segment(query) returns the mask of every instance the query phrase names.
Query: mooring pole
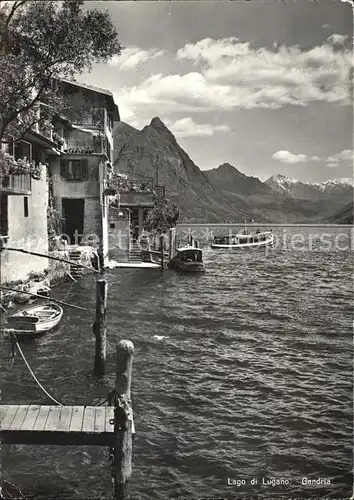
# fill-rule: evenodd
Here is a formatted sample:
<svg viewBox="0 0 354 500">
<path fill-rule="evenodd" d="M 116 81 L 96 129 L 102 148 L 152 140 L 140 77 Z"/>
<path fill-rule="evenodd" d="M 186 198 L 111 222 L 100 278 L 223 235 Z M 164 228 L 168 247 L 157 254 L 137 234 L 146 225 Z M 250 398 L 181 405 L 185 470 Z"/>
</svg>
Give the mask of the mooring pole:
<svg viewBox="0 0 354 500">
<path fill-rule="evenodd" d="M 160 236 L 160 241 L 161 259 L 161 270 L 165 269 L 164 268 L 164 236 L 162 233 Z"/>
<path fill-rule="evenodd" d="M 132 368 L 134 350 L 134 346 L 132 342 L 128 340 L 122 340 L 117 344 L 116 353 L 116 359 L 115 416 L 114 421 L 116 437 L 116 444 L 114 454 L 114 467 L 115 471 L 114 482 L 114 500 L 125 500 L 128 498 L 129 484 L 132 472 L 131 464 L 132 456 L 133 411 L 131 401 L 131 390 Z"/>
<path fill-rule="evenodd" d="M 106 346 L 106 325 L 107 303 L 107 284 L 106 280 L 101 279 L 96 281 L 96 312 L 95 321 L 93 325 L 93 330 L 96 339 L 95 346 L 94 373 L 95 375 L 100 377 L 105 374 Z"/>
<path fill-rule="evenodd" d="M 172 244 L 173 236 L 173 230 L 171 227 L 169 230 L 169 259 L 170 261 L 173 257 L 173 242 Z"/>
</svg>

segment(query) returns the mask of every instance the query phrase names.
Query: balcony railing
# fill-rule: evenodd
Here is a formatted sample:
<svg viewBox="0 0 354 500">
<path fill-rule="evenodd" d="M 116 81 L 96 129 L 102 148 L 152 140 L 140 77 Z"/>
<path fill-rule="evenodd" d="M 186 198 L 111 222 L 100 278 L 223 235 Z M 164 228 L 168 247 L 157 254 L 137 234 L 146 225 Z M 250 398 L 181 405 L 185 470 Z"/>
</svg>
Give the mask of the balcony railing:
<svg viewBox="0 0 354 500">
<path fill-rule="evenodd" d="M 106 137 L 92 137 L 92 140 L 80 141 L 67 141 L 63 148 L 65 153 L 70 154 L 103 154 L 107 155 L 108 151 L 108 141 Z"/>
<path fill-rule="evenodd" d="M 154 196 L 153 192 L 145 191 L 139 191 L 141 192 L 133 191 L 127 192 L 120 192 L 120 205 L 127 207 L 141 206 L 148 207 L 153 207 L 154 203 Z"/>
<path fill-rule="evenodd" d="M 10 175 L 4 176 L 0 178 L 0 192 L 5 194 L 16 195 L 31 195 L 31 176 L 28 174 L 22 174 L 20 175 Z"/>
<path fill-rule="evenodd" d="M 143 180 L 140 178 L 134 178 L 130 179 L 120 178 L 114 177 L 114 182 L 118 185 L 120 193 L 127 192 L 153 192 L 153 182 L 151 178 L 147 178 Z"/>
</svg>

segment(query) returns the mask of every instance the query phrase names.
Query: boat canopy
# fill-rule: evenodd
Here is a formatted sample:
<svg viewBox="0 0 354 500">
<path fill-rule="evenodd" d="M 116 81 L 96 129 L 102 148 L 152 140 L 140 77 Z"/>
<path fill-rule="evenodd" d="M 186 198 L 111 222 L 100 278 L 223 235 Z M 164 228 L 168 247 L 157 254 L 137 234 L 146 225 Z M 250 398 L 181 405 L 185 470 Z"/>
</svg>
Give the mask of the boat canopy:
<svg viewBox="0 0 354 500">
<path fill-rule="evenodd" d="M 182 261 L 187 262 L 202 262 L 202 253 L 201 249 L 190 247 L 185 247 L 177 249 L 178 254 L 178 258 Z"/>
<path fill-rule="evenodd" d="M 182 247 L 177 249 L 178 252 L 193 251 L 200 252 L 201 254 L 202 250 L 201 249 L 189 246 L 185 246 L 187 247 Z"/>
</svg>

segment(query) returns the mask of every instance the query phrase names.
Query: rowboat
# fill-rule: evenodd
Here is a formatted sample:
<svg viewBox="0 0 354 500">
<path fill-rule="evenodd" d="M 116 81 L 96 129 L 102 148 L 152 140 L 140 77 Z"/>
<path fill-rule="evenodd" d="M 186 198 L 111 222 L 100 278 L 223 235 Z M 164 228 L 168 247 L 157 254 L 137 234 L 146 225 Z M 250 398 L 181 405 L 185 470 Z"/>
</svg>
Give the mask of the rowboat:
<svg viewBox="0 0 354 500">
<path fill-rule="evenodd" d="M 262 232 L 258 230 L 258 231 L 250 233 L 246 229 L 242 233 L 238 233 L 234 235 L 220 236 L 215 236 L 211 245 L 212 248 L 217 249 L 232 249 L 255 248 L 260 248 L 265 247 L 272 246 L 274 242 L 274 236 L 271 230 Z"/>
<path fill-rule="evenodd" d="M 188 246 L 176 249 L 176 256 L 171 259 L 168 264 L 169 268 L 184 272 L 204 272 L 205 270 L 202 259 L 202 250 L 191 246 Z"/>
<path fill-rule="evenodd" d="M 63 314 L 63 309 L 58 305 L 54 303 L 32 307 L 18 312 L 13 315 L 6 318 L 5 330 L 11 330 L 16 332 L 16 335 L 23 336 L 35 336 L 50 330 L 57 326 L 61 319 Z"/>
</svg>

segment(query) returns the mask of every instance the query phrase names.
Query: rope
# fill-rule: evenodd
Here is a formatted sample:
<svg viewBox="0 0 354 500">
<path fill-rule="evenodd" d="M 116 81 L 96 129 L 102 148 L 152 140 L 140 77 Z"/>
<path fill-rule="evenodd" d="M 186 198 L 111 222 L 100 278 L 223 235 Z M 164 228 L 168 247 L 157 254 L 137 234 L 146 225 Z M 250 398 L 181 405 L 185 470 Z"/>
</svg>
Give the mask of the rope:
<svg viewBox="0 0 354 500">
<path fill-rule="evenodd" d="M 91 272 L 100 274 L 100 271 L 93 269 L 93 268 L 77 262 L 69 260 L 51 256 L 47 254 L 45 254 L 39 253 L 17 248 L 8 247 L 2 246 L 1 250 L 13 251 L 41 257 L 48 258 L 48 259 L 62 262 L 66 263 L 90 270 Z"/>
<path fill-rule="evenodd" d="M 56 404 L 60 406 L 64 406 L 63 405 L 50 395 L 46 390 L 41 384 L 36 377 L 28 363 L 20 347 L 15 335 L 14 336 L 15 342 L 18 349 L 23 360 L 29 371 L 31 375 L 34 379 L 43 392 Z"/>
<path fill-rule="evenodd" d="M 96 407 L 101 406 L 105 403 L 108 402 L 108 398 L 105 399 L 105 400 L 100 403 L 94 406 L 98 406 Z"/>
<path fill-rule="evenodd" d="M 16 292 L 23 294 L 25 294 L 36 297 L 43 300 L 48 300 L 48 301 L 57 303 L 62 305 L 80 310 L 86 311 L 88 310 L 80 306 L 75 306 L 77 305 L 67 303 L 50 297 L 47 297 L 30 292 L 24 290 L 11 288 L 9 287 L 0 286 L 1 291 L 2 290 L 6 290 Z"/>
<path fill-rule="evenodd" d="M 19 344 L 17 340 L 15 334 L 14 336 L 14 340 L 17 347 L 24 362 L 30 373 L 38 385 L 47 396 L 55 403 L 60 406 L 64 406 L 64 405 L 51 396 L 42 385 L 38 380 L 33 371 L 29 365 Z M 101 406 L 105 403 L 109 401 L 107 397 L 105 400 L 94 406 Z"/>
</svg>

